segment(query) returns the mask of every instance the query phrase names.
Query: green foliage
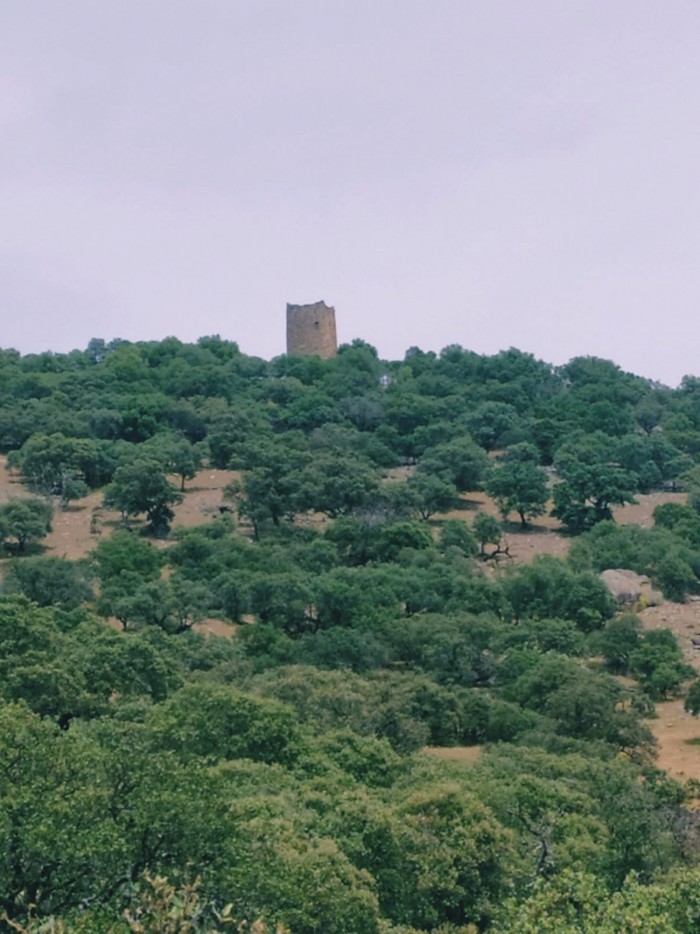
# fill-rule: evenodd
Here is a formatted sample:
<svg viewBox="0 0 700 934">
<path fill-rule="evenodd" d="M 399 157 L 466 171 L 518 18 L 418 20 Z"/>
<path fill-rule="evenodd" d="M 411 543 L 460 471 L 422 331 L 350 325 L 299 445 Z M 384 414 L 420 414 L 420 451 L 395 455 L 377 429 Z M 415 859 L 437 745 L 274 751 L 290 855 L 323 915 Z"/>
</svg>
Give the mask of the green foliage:
<svg viewBox="0 0 700 934">
<path fill-rule="evenodd" d="M 252 403 L 243 410 L 225 410 L 211 418 L 207 439 L 212 466 L 222 469 L 229 467 L 238 468 L 248 468 L 252 465 L 246 459 L 247 448 L 253 438 L 262 439 L 271 432 L 269 417 L 263 408 Z"/>
<path fill-rule="evenodd" d="M 20 554 L 24 554 L 28 546 L 38 541 L 47 535 L 51 528 L 52 507 L 44 500 L 36 498 L 12 500 L 0 506 L 0 538 L 5 548 Z"/>
<path fill-rule="evenodd" d="M 174 690 L 181 686 L 183 678 L 182 667 L 163 644 L 158 644 L 146 633 L 130 634 L 125 638 L 107 630 L 97 634 L 93 632 L 81 643 L 72 647 L 75 659 L 84 679 L 85 688 L 96 701 L 96 707 L 103 710 L 116 699 L 121 703 L 128 699 L 144 698 L 154 702 L 161 702 Z"/>
<path fill-rule="evenodd" d="M 613 893 L 592 874 L 568 870 L 553 880 L 541 883 L 524 903 L 511 902 L 505 910 L 503 919 L 494 929 L 500 934 L 625 934 L 644 931 L 653 931 L 659 934 L 692 934 L 700 921 L 700 907 L 697 896 L 699 874 L 697 868 L 676 870 L 649 884 L 631 874 L 619 891 Z"/>
<path fill-rule="evenodd" d="M 636 474 L 640 492 L 646 493 L 680 477 L 690 466 L 690 459 L 678 450 L 666 437 L 663 433 L 658 432 L 647 436 L 636 434 L 623 436 L 615 446 L 616 458 L 622 468 Z"/>
<path fill-rule="evenodd" d="M 196 447 L 183 436 L 175 435 L 164 439 L 159 439 L 159 443 L 155 451 L 161 459 L 165 470 L 176 475 L 180 478 L 180 493 L 185 491 L 185 481 L 194 477 L 202 462 L 201 450 Z"/>
<path fill-rule="evenodd" d="M 491 451 L 507 442 L 509 433 L 513 432 L 519 422 L 516 410 L 513 406 L 503 402 L 494 401 L 481 403 L 474 411 L 467 416 L 466 423 L 469 433 L 476 442 L 487 451 Z"/>
<path fill-rule="evenodd" d="M 243 838 L 235 843 L 237 851 L 227 889 L 234 903 L 243 906 L 246 913 L 270 915 L 298 934 L 316 934 L 319 930 L 331 934 L 379 934 L 379 911 L 372 878 L 367 872 L 356 868 L 333 840 L 309 835 L 298 830 L 288 821 L 272 819 L 263 814 L 242 823 Z"/>
<path fill-rule="evenodd" d="M 499 634 L 496 644 L 504 649 L 515 648 L 530 648 L 542 653 L 553 651 L 563 655 L 584 656 L 588 647 L 586 638 L 573 621 L 561 619 L 537 619 L 521 620 L 517 626 L 505 629 Z M 614 624 L 614 620 L 608 623 L 608 628 Z"/>
<path fill-rule="evenodd" d="M 378 492 L 378 478 L 375 471 L 368 465 L 355 457 L 324 454 L 315 457 L 303 471 L 303 475 L 299 477 L 297 499 L 300 509 L 321 512 L 332 518 L 353 513 L 368 505 Z"/>
<path fill-rule="evenodd" d="M 325 732 L 320 738 L 317 747 L 322 759 L 324 768 L 328 767 L 329 760 L 335 764 L 343 771 L 364 785 L 371 787 L 390 787 L 399 776 L 402 768 L 401 758 L 394 751 L 388 741 L 370 736 L 362 737 L 346 729 Z"/>
<path fill-rule="evenodd" d="M 640 629 L 635 618 L 614 618 L 610 596 L 594 574 L 623 565 L 647 574 L 678 598 L 698 587 L 700 532 L 693 506 L 663 505 L 652 530 L 617 526 L 603 519 L 632 493 L 674 483 L 700 453 L 700 407 L 693 379 L 674 392 L 625 374 L 609 362 L 582 357 L 559 369 L 513 349 L 488 357 L 454 346 L 437 355 L 412 349 L 403 361 L 385 362 L 362 341 L 343 347 L 335 360 L 281 357 L 269 364 L 246 356 L 232 343 L 210 336 L 197 343 L 101 341 L 68 355 L 0 353 L 0 445 L 26 484 L 63 504 L 108 482 L 107 499 L 128 516 L 144 514 L 153 530 L 166 531 L 177 494 L 166 474 L 186 483 L 207 448 L 211 467 L 243 471 L 227 492 L 243 520 L 237 529 L 229 514 L 175 535 L 162 550 L 124 529 L 99 540 L 92 557 L 99 612 L 122 621 L 122 633 L 92 617 L 89 575 L 84 566 L 50 557 L 7 560 L 0 600 L 0 906 L 19 926 L 81 932 L 183 929 L 208 931 L 283 925 L 296 934 L 348 934 L 585 929 L 591 916 L 600 931 L 696 929 L 693 870 L 667 872 L 697 859 L 695 821 L 681 789 L 653 767 L 653 739 L 642 721 L 656 697 L 677 695 L 689 673 L 673 637 Z M 507 554 L 502 524 L 492 515 L 428 525 L 426 519 L 462 506 L 458 494 L 487 486 L 504 515 L 539 515 L 547 494 L 542 464 L 556 463 L 562 520 L 576 530 L 593 525 L 571 548 L 571 562 L 542 559 L 515 569 L 474 560 Z M 198 635 L 196 623 L 205 613 L 239 622 L 231 638 Z M 378 470 L 419 461 L 409 480 L 382 482 Z M 21 543 L 1 520 L 4 541 L 17 552 Z M 628 688 L 610 674 L 632 674 L 642 689 Z M 426 746 L 457 746 L 445 760 Z M 492 470 L 486 451 L 506 448 Z M 698 709 L 693 682 L 685 703 Z"/>
<path fill-rule="evenodd" d="M 160 615 L 162 609 L 167 617 L 167 608 L 160 605 L 159 599 L 163 588 L 159 580 L 160 570 L 160 556 L 154 547 L 142 538 L 124 530 L 116 530 L 110 538 L 101 540 L 92 554 L 99 583 L 98 611 L 103 615 L 116 617 L 126 630 L 128 623 L 143 619 L 147 607 L 157 603 L 157 610 Z"/>
<path fill-rule="evenodd" d="M 159 460 L 150 458 L 141 458 L 117 468 L 112 482 L 105 491 L 104 507 L 119 510 L 125 519 L 145 512 L 151 532 L 159 536 L 168 531 L 170 520 L 174 517 L 170 506 L 180 501 L 181 497 L 167 479 Z"/>
<path fill-rule="evenodd" d="M 547 476 L 537 463 L 538 456 L 536 450 L 532 445 L 521 443 L 509 449 L 506 455 L 502 466 L 493 471 L 489 477 L 486 486 L 487 492 L 495 500 L 504 519 L 512 512 L 516 512 L 520 518 L 522 528 L 526 527 L 528 517 L 534 517 L 543 514 L 549 497 Z"/>
<path fill-rule="evenodd" d="M 554 507 L 551 513 L 561 520 L 570 532 L 576 534 L 590 528 L 599 522 L 612 519 L 611 507 L 633 501 L 638 485 L 637 476 L 610 461 L 611 453 L 610 446 L 604 438 L 593 436 L 573 440 L 560 448 L 555 457 L 555 464 L 560 480 L 553 488 Z"/>
<path fill-rule="evenodd" d="M 640 642 L 640 636 L 641 622 L 638 617 L 631 614 L 626 614 L 608 621 L 605 627 L 600 634 L 598 644 L 606 664 L 611 671 L 617 674 L 626 674 L 630 667 L 630 658 Z"/>
<path fill-rule="evenodd" d="M 282 519 L 293 517 L 303 506 L 300 500 L 301 487 L 304 476 L 304 469 L 308 463 L 308 454 L 295 446 L 286 448 L 279 444 L 263 444 L 248 450 L 248 462 L 250 466 L 245 475 L 243 486 L 236 481 L 225 490 L 227 497 L 236 501 L 239 514 L 250 521 L 257 538 L 266 520 L 271 520 L 274 526 L 279 526 Z"/>
<path fill-rule="evenodd" d="M 485 452 L 468 436 L 441 443 L 432 448 L 420 459 L 418 468 L 421 473 L 440 477 L 452 483 L 459 492 L 480 490 L 488 469 L 488 458 Z"/>
<path fill-rule="evenodd" d="M 291 710 L 272 700 L 247 696 L 228 686 L 194 682 L 187 685 L 164 702 L 155 710 L 149 724 L 158 747 L 175 751 L 184 758 L 199 756 L 211 761 L 226 759 L 249 758 L 260 762 L 290 764 L 298 754 L 300 735 L 296 720 Z"/>
<path fill-rule="evenodd" d="M 659 512 L 663 522 L 650 530 L 631 525 L 618 527 L 613 522 L 602 522 L 572 544 L 568 558 L 575 567 L 592 569 L 600 571 L 610 568 L 627 568 L 650 577 L 669 599 L 683 601 L 687 593 L 697 588 L 697 574 L 700 570 L 700 553 L 696 546 L 675 531 L 680 528 L 682 534 L 686 531 L 685 518 L 673 528 L 667 527 L 673 523 L 669 512 Z"/>
<path fill-rule="evenodd" d="M 668 629 L 659 629 L 645 632 L 629 656 L 629 670 L 638 678 L 643 689 L 655 700 L 661 700 L 678 692 L 683 681 L 694 674 L 693 669 L 685 663 L 682 652 L 672 631 Z"/>
<path fill-rule="evenodd" d="M 71 499 L 79 498 L 75 493 L 101 486 L 110 480 L 116 465 L 116 451 L 111 445 L 87 438 L 70 438 L 59 432 L 52 434 L 33 434 L 11 460 L 11 465 L 19 468 L 25 481 L 32 491 L 45 495 L 58 495 L 64 505 Z"/>
<path fill-rule="evenodd" d="M 295 635 L 314 628 L 316 624 L 313 615 L 313 593 L 303 578 L 299 575 L 283 573 L 273 573 L 256 578 L 250 585 L 250 607 L 261 623 L 267 623 L 280 627 L 290 634 Z"/>
<path fill-rule="evenodd" d="M 696 515 L 700 514 L 700 469 L 696 464 L 686 472 L 683 479 L 688 493 L 688 506 Z"/>
<path fill-rule="evenodd" d="M 692 683 L 688 689 L 684 704 L 684 709 L 696 717 L 700 712 L 700 682 L 696 678 Z"/>
<path fill-rule="evenodd" d="M 11 563 L 2 582 L 2 592 L 7 593 L 21 593 L 40 606 L 60 605 L 69 608 L 74 608 L 93 597 L 90 574 L 87 565 L 54 557 L 39 557 Z"/>
<path fill-rule="evenodd" d="M 454 484 L 450 481 L 439 476 L 425 473 L 419 473 L 409 477 L 405 485 L 407 507 L 415 511 L 422 519 L 426 520 L 437 513 L 445 513 L 457 508 L 459 504 L 459 499 Z"/>
<path fill-rule="evenodd" d="M 404 551 L 421 551 L 432 550 L 434 543 L 431 531 L 422 523 L 414 520 L 376 519 L 370 515 L 358 517 L 341 517 L 327 530 L 326 538 L 335 545 L 342 560 L 348 565 L 364 565 L 374 562 L 395 562 Z"/>
<path fill-rule="evenodd" d="M 455 549 L 465 557 L 475 557 L 478 553 L 478 544 L 473 533 L 467 524 L 459 520 L 448 520 L 441 528 L 439 536 L 439 543 L 440 547 L 444 552 L 451 548 Z"/>
<path fill-rule="evenodd" d="M 676 503 L 666 503 L 656 507 L 653 514 L 655 526 L 659 528 L 667 529 L 689 544 L 700 547 L 700 517 L 692 508 Z"/>
<path fill-rule="evenodd" d="M 546 619 L 556 618 L 573 620 L 582 631 L 589 631 L 599 628 L 613 615 L 614 605 L 611 595 L 601 580 L 590 572 L 572 570 L 566 562 L 549 556 L 539 556 L 529 565 L 514 569 L 503 578 L 503 587 L 516 621 L 523 618 Z"/>
<path fill-rule="evenodd" d="M 621 705 L 622 691 L 611 679 L 583 669 L 571 659 L 552 653 L 539 657 L 534 654 L 521 657 L 527 666 L 521 671 L 513 670 L 513 666 L 503 666 L 498 674 L 504 685 L 503 695 L 505 699 L 544 714 L 555 722 L 557 730 L 565 735 L 588 740 L 601 740 L 627 749 L 651 743 L 651 734 L 640 727 L 633 713 Z"/>
<path fill-rule="evenodd" d="M 169 883 L 165 877 L 152 877 L 146 872 L 123 913 L 128 930 L 136 934 L 220 934 L 226 930 L 243 930 L 246 922 L 237 922 L 232 913 L 232 906 L 229 902 L 220 912 L 210 900 L 202 899 L 200 894 L 201 878 L 178 886 Z M 259 934 L 266 934 L 269 928 L 259 919 L 251 929 Z M 281 927 L 277 927 L 274 934 L 286 934 Z M 110 934 L 117 934 L 116 928 L 110 928 Z"/>
<path fill-rule="evenodd" d="M 689 562 L 685 560 L 680 549 L 674 549 L 665 555 L 659 562 L 655 572 L 655 577 L 665 596 L 672 600 L 683 602 L 687 593 L 697 587 L 697 576 L 694 569 Z"/>
<path fill-rule="evenodd" d="M 111 536 L 101 540 L 92 554 L 99 579 L 103 584 L 126 573 L 135 575 L 142 581 L 157 579 L 160 573 L 161 559 L 158 551 L 148 542 L 133 533 L 123 530 L 116 530 Z"/>
<path fill-rule="evenodd" d="M 507 883 L 502 872 L 502 856 L 508 845 L 508 838 L 486 807 L 455 785 L 443 784 L 428 790 L 417 791 L 408 798 L 398 812 L 400 823 L 399 842 L 405 854 L 403 865 L 404 874 L 402 898 L 386 908 L 396 921 L 430 929 L 444 920 L 463 925 L 469 923 L 481 925 L 489 919 L 494 899 L 499 897 Z"/>
<path fill-rule="evenodd" d="M 406 521 L 387 524 L 382 527 L 378 535 L 375 554 L 378 561 L 395 561 L 404 550 L 423 550 L 432 548 L 434 543 L 431 532 L 421 523 Z"/>
<path fill-rule="evenodd" d="M 501 524 L 495 516 L 490 515 L 480 510 L 475 517 L 472 524 L 472 532 L 479 546 L 479 553 L 483 559 L 494 557 L 503 551 L 501 544 L 503 536 L 503 529 Z M 496 546 L 489 551 L 487 545 Z"/>
</svg>

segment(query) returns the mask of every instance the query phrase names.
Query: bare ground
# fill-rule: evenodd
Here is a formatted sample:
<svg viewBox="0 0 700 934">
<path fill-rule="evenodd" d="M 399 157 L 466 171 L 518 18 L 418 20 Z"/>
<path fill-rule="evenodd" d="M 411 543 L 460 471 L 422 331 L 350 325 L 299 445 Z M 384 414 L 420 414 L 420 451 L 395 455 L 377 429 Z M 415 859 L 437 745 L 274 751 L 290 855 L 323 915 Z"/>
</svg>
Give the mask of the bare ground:
<svg viewBox="0 0 700 934">
<path fill-rule="evenodd" d="M 689 741 L 696 740 L 700 743 L 700 722 L 683 710 L 683 700 L 675 700 L 658 703 L 656 707 L 658 719 L 647 721 L 659 744 L 657 764 L 670 775 L 682 781 L 693 780 L 700 780 L 700 745 L 692 745 Z"/>
<path fill-rule="evenodd" d="M 700 745 L 689 744 L 689 740 L 700 739 L 700 721 L 683 709 L 683 701 L 678 699 L 656 704 L 658 718 L 647 722 L 658 742 L 658 764 L 672 776 L 684 781 L 691 779 L 700 781 Z M 538 554 L 566 557 L 571 539 L 563 535 L 557 521 L 547 515 L 531 521 L 525 531 L 516 524 L 509 524 L 505 537 L 513 564 L 529 563 Z M 661 605 L 647 608 L 639 614 L 645 629 L 668 628 L 674 632 L 689 663 L 700 672 L 700 653 L 692 644 L 692 638 L 700 638 L 700 600 L 691 599 L 682 604 L 664 601 Z M 654 508 L 665 503 L 685 503 L 686 497 L 684 493 L 657 492 L 638 496 L 636 503 L 617 508 L 614 512 L 615 520 L 621 524 L 636 524 L 644 528 L 652 528 Z M 497 516 L 497 507 L 484 493 L 470 493 L 468 499 L 463 497 L 463 508 L 438 518 L 471 520 L 479 509 Z M 426 751 L 454 761 L 475 762 L 480 753 L 479 747 L 455 747 L 454 750 L 426 747 Z"/>
<path fill-rule="evenodd" d="M 528 563 L 538 555 L 545 554 L 564 558 L 568 553 L 571 539 L 565 535 L 559 522 L 548 514 L 529 521 L 526 529 L 522 529 L 519 522 L 507 522 L 504 538 L 514 563 Z M 668 503 L 684 503 L 686 497 L 683 493 L 657 492 L 638 496 L 638 502 L 614 509 L 615 520 L 621 524 L 636 524 L 649 529 L 653 524 L 653 512 L 657 505 Z M 462 505 L 459 509 L 438 517 L 438 524 L 449 519 L 459 519 L 471 522 L 478 510 L 499 516 L 496 504 L 484 493 L 471 493 L 466 497 L 462 497 Z"/>
<path fill-rule="evenodd" d="M 651 528 L 653 524 L 653 513 L 656 506 L 669 503 L 686 504 L 688 494 L 676 492 L 654 492 L 654 493 L 638 495 L 637 502 L 618 507 L 613 510 L 615 520 L 620 524 L 636 524 L 643 528 Z"/>
<path fill-rule="evenodd" d="M 55 509 L 52 523 L 52 531 L 42 542 L 46 554 L 63 557 L 73 560 L 85 557 L 95 548 L 101 536 L 106 535 L 121 524 L 119 513 L 102 509 L 103 492 L 97 491 L 77 501 L 64 510 Z M 199 472 L 195 478 L 186 485 L 183 501 L 172 508 L 175 514 L 173 527 L 191 527 L 208 521 L 220 514 L 219 507 L 223 500 L 223 488 L 241 475 L 235 471 L 208 469 Z M 6 457 L 0 455 L 0 504 L 15 498 L 22 498 L 30 495 L 17 476 L 6 468 Z"/>
<path fill-rule="evenodd" d="M 450 747 L 424 746 L 423 751 L 433 755 L 443 760 L 471 764 L 478 761 L 483 751 L 481 746 L 460 746 Z"/>
<path fill-rule="evenodd" d="M 55 510 L 52 533 L 43 541 L 46 554 L 75 559 L 86 557 L 103 536 L 119 525 L 119 514 L 101 509 L 102 493 L 98 491 L 71 505 L 68 510 Z M 677 778 L 700 780 L 700 746 L 689 745 L 688 740 L 700 738 L 700 722 L 684 711 L 682 699 L 657 704 L 658 719 L 647 721 L 659 743 L 659 765 Z M 187 484 L 183 501 L 174 507 L 175 516 L 173 527 L 192 527 L 216 518 L 223 499 L 223 488 L 239 476 L 236 472 L 206 468 Z M 570 540 L 562 534 L 559 524 L 547 515 L 531 521 L 525 531 L 516 523 L 508 524 L 506 537 L 512 563 L 527 563 L 540 553 L 566 557 Z M 700 652 L 694 649 L 691 639 L 700 636 L 700 601 L 690 600 L 684 604 L 665 602 L 660 606 L 646 608 L 640 615 L 645 628 L 671 628 L 676 635 L 690 664 L 700 672 Z M 614 516 L 619 523 L 653 526 L 653 510 L 658 504 L 685 501 L 685 494 L 660 492 L 638 497 L 638 502 L 617 509 Z M 461 508 L 437 518 L 433 525 L 436 531 L 447 518 L 471 522 L 478 509 L 497 515 L 496 506 L 484 493 L 473 493 L 463 499 Z M 0 455 L 0 503 L 30 495 L 17 476 L 7 470 L 5 457 Z M 425 748 L 430 753 L 453 761 L 474 762 L 480 754 L 480 747 Z M 200 632 L 232 637 L 237 627 L 217 619 L 206 619 L 196 627 Z M 389 473 L 388 479 L 399 480 L 410 474 L 412 468 L 400 468 Z"/>
<path fill-rule="evenodd" d="M 682 780 L 700 780 L 700 746 L 689 745 L 689 740 L 700 738 L 700 721 L 684 710 L 682 698 L 656 704 L 658 719 L 647 721 L 659 744 L 658 764 L 671 775 Z M 700 636 L 700 601 L 690 597 L 684 604 L 665 600 L 660 606 L 648 607 L 639 613 L 645 629 L 669 628 L 674 632 L 689 664 L 700 673 L 700 652 L 694 648 L 691 639 Z M 653 524 L 653 511 L 656 506 L 665 503 L 686 503 L 686 493 L 653 493 L 645 496 L 638 496 L 638 504 L 629 504 L 616 510 L 615 517 L 618 522 L 638 525 L 649 529 Z"/>
<path fill-rule="evenodd" d="M 672 776 L 682 780 L 692 779 L 700 781 L 700 745 L 688 745 L 689 740 L 700 739 L 700 721 L 684 710 L 682 698 L 656 704 L 658 719 L 648 720 L 647 724 L 659 743 L 658 764 Z M 700 635 L 700 602 L 691 599 L 683 604 L 666 601 L 659 606 L 646 608 L 639 614 L 645 629 L 669 628 L 674 632 L 689 664 L 700 673 L 700 652 L 693 647 L 691 638 Z"/>
</svg>

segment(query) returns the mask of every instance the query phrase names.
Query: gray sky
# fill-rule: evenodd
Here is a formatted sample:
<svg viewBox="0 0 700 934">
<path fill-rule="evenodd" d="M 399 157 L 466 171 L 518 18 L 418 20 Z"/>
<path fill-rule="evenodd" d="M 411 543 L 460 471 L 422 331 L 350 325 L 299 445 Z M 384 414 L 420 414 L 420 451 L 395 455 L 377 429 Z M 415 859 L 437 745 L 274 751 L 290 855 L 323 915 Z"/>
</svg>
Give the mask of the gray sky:
<svg viewBox="0 0 700 934">
<path fill-rule="evenodd" d="M 700 373 L 700 4 L 693 0 L 266 0 L 0 0 L 0 345 L 29 351 L 84 348 L 91 336 L 136 340 L 218 333 L 266 359 L 284 351 L 284 305 L 324 300 L 336 306 L 340 341 L 364 337 L 385 357 L 400 358 L 410 345 L 435 350 L 456 342 L 483 354 L 513 345 L 557 364 L 582 353 L 610 357 L 626 369 L 675 385 L 685 373 Z"/>
</svg>

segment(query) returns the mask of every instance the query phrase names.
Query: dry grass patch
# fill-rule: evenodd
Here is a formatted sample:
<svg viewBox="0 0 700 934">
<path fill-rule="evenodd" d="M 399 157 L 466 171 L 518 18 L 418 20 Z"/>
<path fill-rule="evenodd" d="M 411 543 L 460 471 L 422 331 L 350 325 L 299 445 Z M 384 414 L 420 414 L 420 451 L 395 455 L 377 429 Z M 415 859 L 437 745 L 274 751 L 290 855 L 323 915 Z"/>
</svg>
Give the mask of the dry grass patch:
<svg viewBox="0 0 700 934">
<path fill-rule="evenodd" d="M 657 765 L 673 777 L 684 781 L 693 780 L 700 781 L 700 746 L 693 742 L 700 742 L 700 722 L 683 709 L 683 700 L 676 700 L 661 702 L 656 705 L 658 719 L 646 721 L 648 725 L 659 743 Z"/>
<path fill-rule="evenodd" d="M 425 746 L 422 751 L 435 756 L 443 760 L 464 763 L 475 763 L 480 759 L 484 748 L 480 746 L 459 746 L 449 747 Z"/>
</svg>

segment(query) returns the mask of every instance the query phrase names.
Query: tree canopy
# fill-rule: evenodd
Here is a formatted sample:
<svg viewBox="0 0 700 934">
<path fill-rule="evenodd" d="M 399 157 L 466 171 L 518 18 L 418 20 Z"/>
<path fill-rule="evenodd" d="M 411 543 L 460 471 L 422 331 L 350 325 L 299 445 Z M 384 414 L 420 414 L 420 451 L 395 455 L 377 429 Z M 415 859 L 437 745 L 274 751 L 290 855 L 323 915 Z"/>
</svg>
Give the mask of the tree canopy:
<svg viewBox="0 0 700 934">
<path fill-rule="evenodd" d="M 648 719 L 658 701 L 672 699 L 695 716 L 700 709 L 698 682 L 674 633 L 618 607 L 598 574 L 620 566 L 648 575 L 670 600 L 700 592 L 699 383 L 690 377 L 675 391 L 625 373 L 612 362 L 583 356 L 557 368 L 515 349 L 484 356 L 454 344 L 437 354 L 412 347 L 401 361 L 385 361 L 362 340 L 342 347 L 334 360 L 282 356 L 268 362 L 242 353 L 236 344 L 213 335 L 190 345 L 173 338 L 143 343 L 97 340 L 70 354 L 0 352 L 0 441 L 16 495 L 0 505 L 0 761 L 0 915 L 12 930 L 96 932 L 253 930 L 299 934 L 388 934 L 645 930 L 684 934 L 698 928 L 697 789 L 660 770 Z M 54 507 L 81 515 L 86 490 L 124 517 L 107 516 L 86 560 L 72 561 L 44 545 Z M 527 541 L 551 504 L 570 544 L 569 555 L 517 563 L 511 543 Z M 173 522 L 174 506 L 192 496 L 200 463 L 226 488 L 220 505 L 183 525 Z M 649 528 L 615 523 L 616 507 L 638 496 L 684 488 L 690 495 L 664 497 Z"/>
</svg>

